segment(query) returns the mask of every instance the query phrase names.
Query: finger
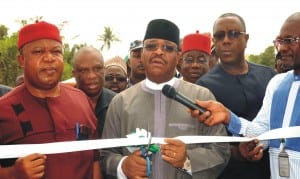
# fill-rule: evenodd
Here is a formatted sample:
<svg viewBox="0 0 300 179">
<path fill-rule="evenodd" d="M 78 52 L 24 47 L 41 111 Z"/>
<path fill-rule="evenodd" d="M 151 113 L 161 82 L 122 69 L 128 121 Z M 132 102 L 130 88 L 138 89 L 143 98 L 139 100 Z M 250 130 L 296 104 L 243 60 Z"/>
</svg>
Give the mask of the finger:
<svg viewBox="0 0 300 179">
<path fill-rule="evenodd" d="M 195 102 L 196 104 L 204 108 L 207 108 L 210 102 L 211 101 L 201 101 L 197 99 Z"/>
<path fill-rule="evenodd" d="M 140 149 L 135 151 L 131 154 L 135 155 L 140 156 L 142 155 L 142 151 Z"/>
<path fill-rule="evenodd" d="M 263 151 L 263 145 L 261 144 L 259 145 L 257 145 L 254 149 L 249 152 L 249 156 L 254 156 L 260 153 L 261 151 L 262 149 Z"/>
<path fill-rule="evenodd" d="M 215 123 L 213 115 L 209 115 L 208 117 L 207 115 L 207 118 L 203 120 L 203 123 L 208 126 L 213 126 L 216 122 Z M 207 112 L 209 113 L 208 110 Z"/>
<path fill-rule="evenodd" d="M 38 158 L 34 160 L 31 161 L 31 165 L 34 167 L 41 165 L 43 165 L 45 162 L 46 160 L 43 156 L 42 158 Z"/>
<path fill-rule="evenodd" d="M 34 168 L 33 169 L 33 173 L 37 175 L 41 173 L 44 173 L 45 167 L 45 165 L 42 165 L 38 166 Z"/>
<path fill-rule="evenodd" d="M 30 161 L 35 160 L 41 158 L 46 158 L 46 155 L 37 153 L 33 153 L 35 154 L 31 154 L 24 157 L 28 160 L 32 160 Z"/>
<path fill-rule="evenodd" d="M 172 138 L 165 138 L 164 141 L 165 142 L 168 144 L 178 146 L 184 146 L 185 145 L 181 140 Z"/>
<path fill-rule="evenodd" d="M 43 177 L 44 176 L 44 172 L 40 172 L 40 173 L 33 174 L 31 178 L 34 179 L 39 179 Z"/>
<path fill-rule="evenodd" d="M 263 149 L 261 149 L 259 153 L 255 155 L 254 155 L 253 159 L 256 161 L 260 160 L 263 156 Z"/>
</svg>

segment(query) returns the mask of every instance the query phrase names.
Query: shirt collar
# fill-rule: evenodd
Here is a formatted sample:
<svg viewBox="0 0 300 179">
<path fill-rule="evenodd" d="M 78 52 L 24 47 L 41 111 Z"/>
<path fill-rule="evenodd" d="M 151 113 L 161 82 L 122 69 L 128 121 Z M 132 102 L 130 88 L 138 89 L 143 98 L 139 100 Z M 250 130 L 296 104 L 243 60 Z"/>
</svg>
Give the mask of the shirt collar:
<svg viewBox="0 0 300 179">
<path fill-rule="evenodd" d="M 173 86 L 174 86 L 175 82 L 175 78 L 173 77 L 172 79 L 166 82 L 157 84 L 157 83 L 151 81 L 147 78 L 145 79 L 145 83 L 146 87 L 147 87 L 152 90 L 162 90 L 163 86 L 166 84 Z"/>
</svg>

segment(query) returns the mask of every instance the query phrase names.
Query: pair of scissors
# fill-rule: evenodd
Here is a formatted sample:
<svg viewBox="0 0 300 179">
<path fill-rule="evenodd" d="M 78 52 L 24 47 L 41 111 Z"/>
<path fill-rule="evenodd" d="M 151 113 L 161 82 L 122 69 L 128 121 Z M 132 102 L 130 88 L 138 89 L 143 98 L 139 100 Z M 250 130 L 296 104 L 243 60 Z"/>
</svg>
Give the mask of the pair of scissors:
<svg viewBox="0 0 300 179">
<path fill-rule="evenodd" d="M 149 177 L 151 173 L 151 163 L 149 153 L 150 146 L 151 144 L 152 137 L 150 134 L 150 137 L 146 136 L 149 138 L 148 143 L 148 145 L 147 146 L 143 146 L 141 147 L 142 155 L 146 160 L 147 162 L 147 176 Z"/>
</svg>

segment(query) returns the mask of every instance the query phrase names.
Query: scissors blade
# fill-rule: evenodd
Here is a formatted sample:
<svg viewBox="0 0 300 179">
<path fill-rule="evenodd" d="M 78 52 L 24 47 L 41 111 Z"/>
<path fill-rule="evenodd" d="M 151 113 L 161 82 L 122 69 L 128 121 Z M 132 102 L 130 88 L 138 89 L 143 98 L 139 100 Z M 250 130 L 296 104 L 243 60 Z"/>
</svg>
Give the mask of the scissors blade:
<svg viewBox="0 0 300 179">
<path fill-rule="evenodd" d="M 152 137 L 151 133 L 150 136 L 148 140 L 147 151 L 149 151 L 151 143 Z"/>
</svg>

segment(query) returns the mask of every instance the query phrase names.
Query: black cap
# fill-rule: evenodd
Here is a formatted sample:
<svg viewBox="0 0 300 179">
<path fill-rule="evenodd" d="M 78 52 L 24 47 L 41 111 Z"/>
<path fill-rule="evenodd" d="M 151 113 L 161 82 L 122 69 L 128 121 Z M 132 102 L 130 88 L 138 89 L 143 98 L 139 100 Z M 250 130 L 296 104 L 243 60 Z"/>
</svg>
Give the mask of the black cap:
<svg viewBox="0 0 300 179">
<path fill-rule="evenodd" d="M 177 25 L 170 21 L 163 19 L 156 19 L 151 21 L 150 21 L 147 27 L 146 33 L 144 39 L 144 40 L 153 38 L 157 38 L 167 40 L 176 43 L 179 48 L 179 29 L 177 26 Z"/>
</svg>

